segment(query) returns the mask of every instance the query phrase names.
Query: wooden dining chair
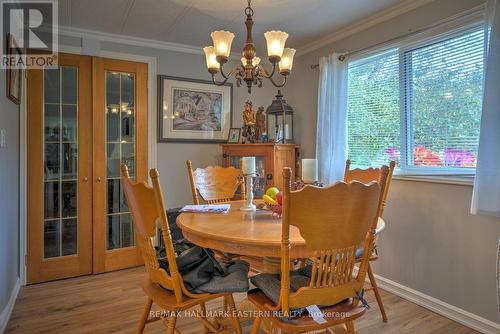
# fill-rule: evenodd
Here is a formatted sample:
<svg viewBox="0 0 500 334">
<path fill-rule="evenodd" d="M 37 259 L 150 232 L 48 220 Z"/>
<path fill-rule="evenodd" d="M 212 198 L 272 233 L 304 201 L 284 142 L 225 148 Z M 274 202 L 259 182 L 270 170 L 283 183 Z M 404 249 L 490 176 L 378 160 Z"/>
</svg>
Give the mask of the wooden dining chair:
<svg viewBox="0 0 500 334">
<path fill-rule="evenodd" d="M 351 161 L 347 159 L 345 168 L 344 181 L 347 183 L 355 180 L 364 183 L 368 183 L 373 181 L 380 182 L 382 168 L 354 169 L 350 169 Z M 368 264 L 368 276 L 371 284 L 371 288 L 374 292 L 376 299 L 378 305 L 384 322 L 387 322 L 388 320 L 381 296 L 375 279 L 371 264 Z M 385 207 L 387 197 L 395 166 L 395 162 L 391 161 L 389 165 L 389 172 L 385 183 L 384 192 L 382 198 L 383 203 L 381 212 L 379 213 L 381 218 Z M 385 225 L 381 228 L 377 228 L 376 238 L 373 251 L 371 252 L 370 261 L 376 261 L 378 258 L 378 254 L 376 251 L 376 242 L 378 236 L 385 226 Z"/>
<path fill-rule="evenodd" d="M 240 188 L 241 197 L 237 199 L 245 200 L 245 184 L 242 171 L 242 164 L 241 159 L 239 169 L 233 167 L 209 166 L 205 168 L 197 168 L 194 172 L 191 160 L 186 161 L 193 199 L 193 204 L 197 205 L 200 204 L 200 197 L 206 204 L 216 204 L 229 202 L 235 198 L 238 188 Z M 241 257 L 239 255 L 226 253 L 217 250 L 213 250 L 220 259 L 225 262 L 229 262 Z"/>
<path fill-rule="evenodd" d="M 245 200 L 245 185 L 240 162 L 240 170 L 233 167 L 209 166 L 205 168 L 198 168 L 193 172 L 191 160 L 186 161 L 193 199 L 193 204 L 200 204 L 200 198 L 208 204 L 216 204 L 229 202 L 234 199 L 238 188 L 240 188 L 241 198 L 238 199 Z"/>
<path fill-rule="evenodd" d="M 291 191 L 291 168 L 285 168 L 283 172 L 284 176 L 284 186 L 281 249 L 281 276 L 278 284 L 268 284 L 276 275 L 262 274 L 256 276 L 251 280 L 259 289 L 249 291 L 249 299 L 260 310 L 252 328 L 252 334 L 257 334 L 263 317 L 269 318 L 273 329 L 279 329 L 285 332 L 300 333 L 324 329 L 341 324 L 349 334 L 355 334 L 353 321 L 363 315 L 366 310 L 364 306 L 360 306 L 358 298 L 362 293 L 369 260 L 369 253 L 363 254 L 357 273 L 354 269 L 356 261 L 356 250 L 363 246 L 367 250 L 373 245 L 375 229 L 382 206 L 381 196 L 384 184 L 374 182 L 367 185 L 359 182 L 344 183 L 340 182 L 325 188 L 308 185 L 297 191 Z M 314 251 L 313 263 L 308 274 L 301 269 L 290 273 L 289 239 L 290 225 L 297 227 L 308 248 Z M 298 311 L 312 305 L 323 305 L 321 310 L 325 323 L 316 322 L 310 315 L 303 313 L 290 319 L 294 315 L 290 311 Z M 384 168 L 386 176 L 388 171 Z"/>
<path fill-rule="evenodd" d="M 149 186 L 146 182 L 137 183 L 130 179 L 127 166 L 122 163 L 121 170 L 123 189 L 131 212 L 136 233 L 136 240 L 145 264 L 146 274 L 142 283 L 143 290 L 147 296 L 147 301 L 138 326 L 138 333 L 142 333 L 146 324 L 158 320 L 163 320 L 167 328 L 167 334 L 180 333 L 176 328 L 177 313 L 198 306 L 201 310 L 196 312 L 196 318 L 200 320 L 205 328 L 213 332 L 220 332 L 218 328 L 206 318 L 205 302 L 218 298 L 223 298 L 228 307 L 234 329 L 239 334 L 241 330 L 240 324 L 235 312 L 235 303 L 231 293 L 222 293 L 212 294 L 206 293 L 198 294 L 189 292 L 184 284 L 176 263 L 176 258 L 169 229 L 163 197 L 159 181 L 159 172 L 155 169 L 150 169 L 150 175 L 153 186 Z M 152 241 L 155 234 L 157 220 L 161 226 L 169 268 L 168 272 L 160 267 Z M 148 318 L 153 302 L 165 312 L 167 316 Z"/>
</svg>

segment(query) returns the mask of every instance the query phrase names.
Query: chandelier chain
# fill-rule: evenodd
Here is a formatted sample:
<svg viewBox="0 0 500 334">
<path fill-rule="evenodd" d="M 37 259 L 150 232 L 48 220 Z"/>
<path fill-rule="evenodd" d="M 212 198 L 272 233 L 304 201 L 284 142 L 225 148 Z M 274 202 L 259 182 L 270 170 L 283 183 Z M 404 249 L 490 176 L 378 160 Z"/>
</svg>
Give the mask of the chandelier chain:
<svg viewBox="0 0 500 334">
<path fill-rule="evenodd" d="M 248 5 L 245 9 L 245 11 L 244 11 L 247 16 L 253 16 L 254 12 L 252 8 L 251 7 L 251 0 L 247 0 L 248 4 Z"/>
</svg>

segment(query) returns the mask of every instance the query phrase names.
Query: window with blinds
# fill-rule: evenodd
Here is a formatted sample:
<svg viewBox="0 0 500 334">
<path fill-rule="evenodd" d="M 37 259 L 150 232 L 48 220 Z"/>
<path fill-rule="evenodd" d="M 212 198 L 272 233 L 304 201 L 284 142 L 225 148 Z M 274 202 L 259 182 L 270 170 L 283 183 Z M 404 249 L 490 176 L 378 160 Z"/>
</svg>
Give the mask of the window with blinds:
<svg viewBox="0 0 500 334">
<path fill-rule="evenodd" d="M 385 164 L 390 160 L 395 160 L 402 171 L 413 174 L 455 174 L 474 173 L 477 157 L 481 114 L 484 52 L 484 28 L 479 27 L 462 31 L 443 39 L 419 43 L 384 51 L 377 54 L 354 62 L 349 65 L 348 106 L 348 156 L 353 165 L 364 167 Z"/>
<path fill-rule="evenodd" d="M 394 49 L 359 61 L 348 68 L 348 122 L 347 126 L 348 140 L 348 156 L 353 166 L 375 166 L 385 164 L 390 160 L 390 150 L 399 147 L 400 137 L 399 90 L 399 75 L 398 50 Z"/>
</svg>

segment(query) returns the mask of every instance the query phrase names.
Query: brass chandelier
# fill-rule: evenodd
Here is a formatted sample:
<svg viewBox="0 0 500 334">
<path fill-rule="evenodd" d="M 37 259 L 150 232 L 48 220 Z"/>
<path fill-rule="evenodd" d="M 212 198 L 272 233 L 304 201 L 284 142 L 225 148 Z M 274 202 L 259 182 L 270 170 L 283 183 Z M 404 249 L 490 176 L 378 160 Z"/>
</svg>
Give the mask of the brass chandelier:
<svg viewBox="0 0 500 334">
<path fill-rule="evenodd" d="M 256 56 L 256 49 L 252 37 L 253 16 L 254 12 L 251 6 L 251 0 L 248 0 L 248 5 L 244 11 L 247 17 L 245 23 L 247 31 L 247 37 L 242 54 L 241 63 L 234 67 L 230 72 L 226 74 L 223 69 L 224 64 L 227 62 L 230 54 L 231 45 L 235 35 L 228 31 L 215 31 L 210 34 L 214 45 L 203 48 L 205 54 L 208 71 L 211 74 L 213 83 L 219 86 L 224 85 L 230 77 L 235 76 L 237 87 L 241 87 L 242 81 L 246 82 L 249 94 L 253 85 L 262 86 L 262 82 L 264 78 L 269 79 L 274 86 L 279 88 L 284 86 L 292 68 L 294 55 L 296 50 L 292 48 L 285 48 L 285 43 L 288 36 L 287 32 L 277 31 L 269 31 L 264 34 L 266 40 L 268 57 L 269 61 L 272 65 L 272 69 L 270 72 L 260 63 L 261 59 Z M 279 67 L 279 73 L 282 77 L 281 82 L 277 82 L 273 77 L 276 71 Z M 216 75 L 219 71 L 222 77 L 222 81 L 217 81 Z"/>
</svg>

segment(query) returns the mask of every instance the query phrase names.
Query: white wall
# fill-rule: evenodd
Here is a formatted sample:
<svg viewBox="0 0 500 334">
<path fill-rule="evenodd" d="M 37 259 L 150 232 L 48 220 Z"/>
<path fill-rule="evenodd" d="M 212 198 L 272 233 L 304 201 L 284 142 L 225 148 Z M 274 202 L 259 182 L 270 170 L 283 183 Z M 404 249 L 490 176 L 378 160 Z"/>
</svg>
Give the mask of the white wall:
<svg viewBox="0 0 500 334">
<path fill-rule="evenodd" d="M 474 216 L 469 213 L 472 191 L 472 186 L 467 186 L 395 180 L 391 185 L 387 208 L 383 217 L 389 225 L 382 235 L 378 247 L 381 257 L 374 267 L 375 272 L 381 276 L 495 322 L 499 322 L 496 295 L 496 257 L 497 243 L 500 232 L 500 219 L 486 216 Z"/>
<path fill-rule="evenodd" d="M 6 97 L 6 70 L 0 70 L 0 129 L 5 129 L 6 133 L 6 147 L 0 149 L 0 315 L 8 302 L 18 276 L 19 222 L 19 123 L 19 107 Z"/>
<path fill-rule="evenodd" d="M 172 208 L 191 203 L 192 199 L 185 161 L 189 159 L 193 161 L 193 168 L 211 165 L 220 165 L 222 161 L 222 152 L 219 144 L 186 143 L 158 143 L 157 154 L 157 167 L 160 173 L 160 179 L 164 192 L 167 207 Z M 206 68 L 205 57 L 201 55 L 182 53 L 165 50 L 130 46 L 105 42 L 101 44 L 101 51 L 109 51 L 156 57 L 158 74 L 188 78 L 210 80 L 210 75 Z M 243 105 L 246 100 L 252 100 L 255 111 L 258 106 L 268 107 L 277 91 L 269 82 L 265 82 L 262 88 L 254 87 L 251 96 L 247 92 L 246 87 L 237 88 L 233 81 L 233 127 L 241 127 Z M 80 39 L 61 36 L 60 43 L 72 46 L 80 46 Z M 229 71 L 236 62 L 231 62 L 226 65 Z M 155 93 L 155 119 L 157 111 L 156 106 L 156 90 Z"/>
<path fill-rule="evenodd" d="M 469 214 L 472 186 L 452 185 L 394 180 L 391 186 L 385 217 L 388 225 L 380 240 L 379 248 L 381 257 L 374 267 L 375 273 L 398 283 L 495 322 L 498 322 L 498 310 L 496 304 L 495 268 L 497 241 L 500 234 L 500 219 L 483 216 L 473 216 Z M 483 1 L 477 0 L 438 0 L 346 38 L 320 49 L 296 58 L 289 88 L 289 101 L 301 117 L 300 128 L 298 132 L 299 141 L 304 149 L 304 156 L 313 156 L 315 148 L 318 71 L 310 69 L 310 64 L 317 64 L 320 56 L 327 55 L 333 51 L 344 52 L 369 46 L 429 25 L 478 5 Z"/>
</svg>

